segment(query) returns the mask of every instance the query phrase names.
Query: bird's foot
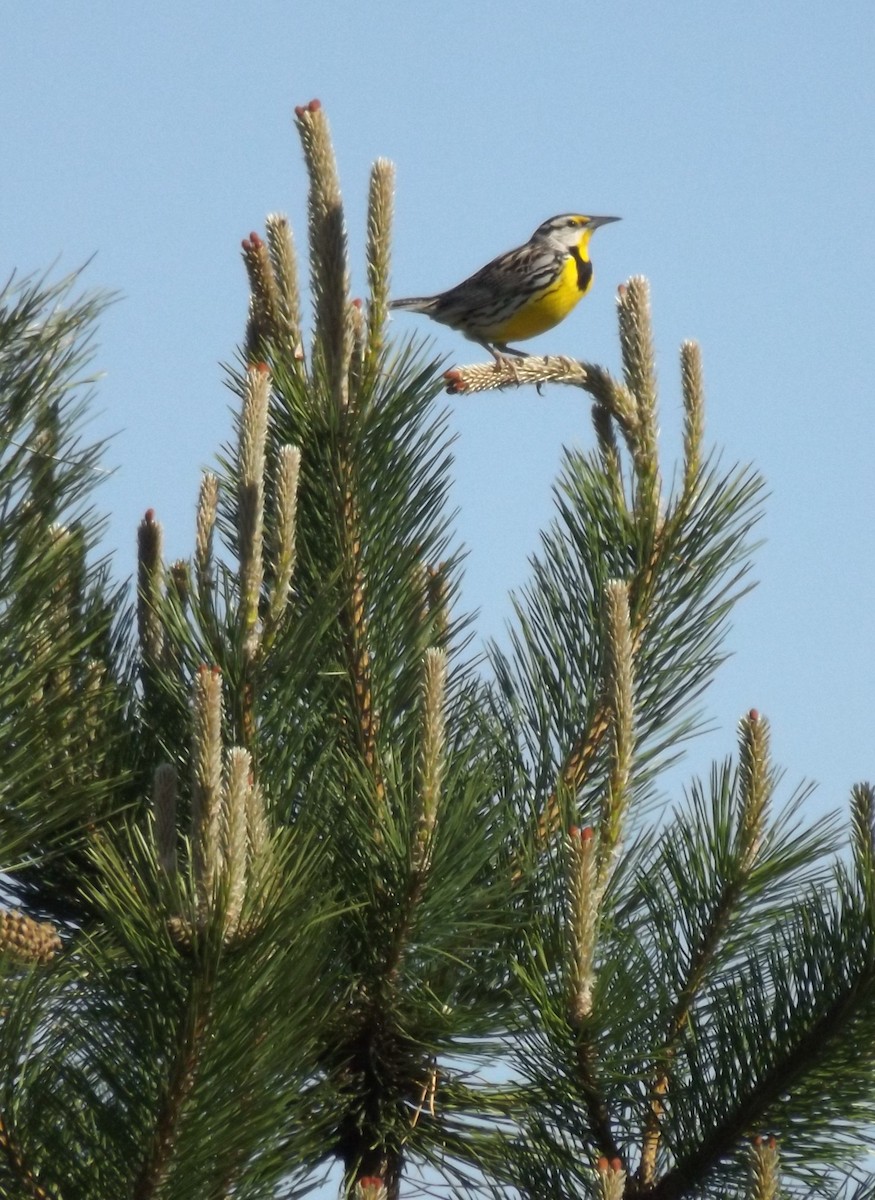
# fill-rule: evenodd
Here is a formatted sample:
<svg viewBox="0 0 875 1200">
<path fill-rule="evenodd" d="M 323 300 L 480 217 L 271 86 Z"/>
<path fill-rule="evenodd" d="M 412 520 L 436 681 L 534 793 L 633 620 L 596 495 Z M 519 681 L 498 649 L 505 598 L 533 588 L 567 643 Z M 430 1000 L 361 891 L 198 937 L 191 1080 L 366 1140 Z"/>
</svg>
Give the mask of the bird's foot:
<svg viewBox="0 0 875 1200">
<path fill-rule="evenodd" d="M 494 364 L 494 370 L 496 374 L 505 372 L 512 376 L 515 381 L 519 382 L 518 359 L 505 354 L 493 352 L 495 361 Z"/>
<path fill-rule="evenodd" d="M 506 370 L 518 379 L 517 364 L 516 359 L 530 357 L 526 352 L 502 343 L 495 343 L 487 346 L 495 361 L 495 373 Z"/>
</svg>

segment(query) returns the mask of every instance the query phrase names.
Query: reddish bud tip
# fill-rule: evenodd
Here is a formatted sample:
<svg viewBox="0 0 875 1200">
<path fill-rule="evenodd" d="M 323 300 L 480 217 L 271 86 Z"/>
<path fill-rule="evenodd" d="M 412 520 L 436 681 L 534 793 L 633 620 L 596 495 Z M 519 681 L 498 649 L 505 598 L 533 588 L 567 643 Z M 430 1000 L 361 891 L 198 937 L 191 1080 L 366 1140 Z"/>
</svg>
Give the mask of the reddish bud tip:
<svg viewBox="0 0 875 1200">
<path fill-rule="evenodd" d="M 757 709 L 750 709 L 748 716 L 750 721 L 754 723 L 759 721 L 760 715 Z"/>
<path fill-rule="evenodd" d="M 769 1137 L 768 1142 L 769 1149 L 773 1151 L 777 1149 L 777 1138 L 773 1135 Z"/>
<path fill-rule="evenodd" d="M 147 523 L 154 523 L 155 519 L 155 512 L 153 508 L 146 509 L 144 516 L 144 521 Z"/>
<path fill-rule="evenodd" d="M 267 363 L 263 362 L 259 362 L 251 365 L 250 369 L 261 374 L 268 374 L 270 369 Z"/>
<path fill-rule="evenodd" d="M 205 676 L 209 671 L 209 667 L 205 664 L 201 664 L 198 668 L 198 676 Z"/>
<path fill-rule="evenodd" d="M 257 232 L 253 231 L 249 234 L 249 239 L 252 249 L 256 250 L 260 248 L 263 242 Z"/>
<path fill-rule="evenodd" d="M 444 373 L 443 377 L 446 382 L 448 394 L 458 394 L 466 391 L 467 387 L 457 369 L 450 369 Z"/>
<path fill-rule="evenodd" d="M 383 1183 L 382 1177 L 372 1176 L 362 1177 L 358 1180 L 358 1184 L 363 1187 L 382 1187 Z"/>
<path fill-rule="evenodd" d="M 244 253 L 249 253 L 251 249 L 251 244 L 248 238 L 244 238 L 241 242 L 241 247 Z"/>
<path fill-rule="evenodd" d="M 626 284 L 620 284 L 617 289 L 617 293 L 619 298 L 621 299 L 625 297 L 627 293 L 627 288 Z"/>
<path fill-rule="evenodd" d="M 316 112 L 320 110 L 321 107 L 321 103 L 316 97 L 309 102 L 308 106 L 307 106 L 310 112 Z"/>
<path fill-rule="evenodd" d="M 221 676 L 221 668 L 217 665 L 213 665 L 210 669 L 213 678 L 217 678 Z"/>
<path fill-rule="evenodd" d="M 361 298 L 354 298 L 352 301 L 352 306 L 360 310 L 362 306 L 362 302 Z"/>
<path fill-rule="evenodd" d="M 597 1167 L 599 1171 L 604 1172 L 609 1169 L 609 1160 L 604 1156 L 600 1156 L 597 1161 Z"/>
<path fill-rule="evenodd" d="M 588 826 L 583 828 L 576 826 L 570 826 L 568 833 L 569 837 L 578 839 L 583 842 L 588 842 L 592 840 L 594 836 L 594 832 L 593 828 Z"/>
<path fill-rule="evenodd" d="M 611 1160 L 610 1165 L 612 1169 L 616 1172 L 623 1171 L 623 1165 L 621 1159 L 618 1157 L 616 1157 Z"/>
</svg>

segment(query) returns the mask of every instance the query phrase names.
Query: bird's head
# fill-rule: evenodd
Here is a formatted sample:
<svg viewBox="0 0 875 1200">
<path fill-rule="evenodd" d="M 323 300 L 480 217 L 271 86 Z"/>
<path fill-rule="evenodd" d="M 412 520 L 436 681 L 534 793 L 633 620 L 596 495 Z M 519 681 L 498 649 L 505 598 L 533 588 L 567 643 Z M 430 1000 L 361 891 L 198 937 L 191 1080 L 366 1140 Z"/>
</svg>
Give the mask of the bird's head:
<svg viewBox="0 0 875 1200">
<path fill-rule="evenodd" d="M 535 231 L 533 239 L 541 239 L 558 248 L 570 252 L 573 248 L 585 253 L 591 235 L 598 227 L 621 219 L 611 216 L 592 216 L 581 214 L 560 214 L 545 221 Z"/>
</svg>

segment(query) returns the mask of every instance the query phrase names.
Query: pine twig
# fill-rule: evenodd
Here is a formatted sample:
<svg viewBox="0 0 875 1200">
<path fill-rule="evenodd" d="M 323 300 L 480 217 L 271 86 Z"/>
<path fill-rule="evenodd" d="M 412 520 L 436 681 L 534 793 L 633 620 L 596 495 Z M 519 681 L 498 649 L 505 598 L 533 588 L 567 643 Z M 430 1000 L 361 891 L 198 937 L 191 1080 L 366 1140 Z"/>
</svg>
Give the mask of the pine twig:
<svg viewBox="0 0 875 1200">
<path fill-rule="evenodd" d="M 222 676 L 218 668 L 202 666 L 196 674 L 194 692 L 194 728 L 192 742 L 193 785 L 192 790 L 192 841 L 195 877 L 201 918 L 206 921 L 212 912 L 221 866 L 222 730 Z"/>
<path fill-rule="evenodd" d="M 239 567 L 240 613 L 246 661 L 251 666 L 258 651 L 259 637 L 259 610 L 264 571 L 263 556 L 264 522 L 264 484 L 266 444 L 270 390 L 270 371 L 264 363 L 247 370 L 238 455 L 239 473 Z"/>
<path fill-rule="evenodd" d="M 224 894 L 226 903 L 225 920 L 225 943 L 234 938 L 239 929 L 249 881 L 250 855 L 248 833 L 248 812 L 249 794 L 252 783 L 252 760 L 248 750 L 233 746 L 228 752 L 223 793 L 223 817 L 222 828 L 223 838 Z"/>
<path fill-rule="evenodd" d="M 626 387 L 635 400 L 637 416 L 635 436 L 632 448 L 636 467 L 636 510 L 653 529 L 658 525 L 660 505 L 660 484 L 658 456 L 657 391 L 649 287 L 646 279 L 636 275 L 618 290 L 617 308 Z"/>
<path fill-rule="evenodd" d="M 210 989 L 200 981 L 195 981 L 191 986 L 186 1009 L 181 1015 L 180 1036 L 156 1119 L 151 1141 L 131 1191 L 132 1200 L 153 1200 L 169 1171 L 178 1135 L 179 1124 L 185 1104 L 193 1089 L 209 1020 L 210 1002 Z"/>
<path fill-rule="evenodd" d="M 445 768 L 447 655 L 442 649 L 430 648 L 425 651 L 423 686 L 422 746 L 420 774 L 420 811 L 413 857 L 413 876 L 423 880 L 430 866 Z"/>
<path fill-rule="evenodd" d="M 366 595 L 366 582 L 362 559 L 358 506 L 351 481 L 347 481 L 342 509 L 344 553 L 346 559 L 347 596 L 345 625 L 348 663 L 356 711 L 358 739 L 364 765 L 373 778 L 378 801 L 382 801 L 385 793 L 378 763 L 377 748 L 377 734 L 379 726 L 379 714 L 375 711 L 372 681 L 372 665 Z"/>
<path fill-rule="evenodd" d="M 213 610 L 215 589 L 213 549 L 214 533 L 218 508 L 219 483 L 216 475 L 211 472 L 204 472 L 200 485 L 196 513 L 195 559 L 195 578 L 199 599 L 203 607 Z"/>
<path fill-rule="evenodd" d="M 595 980 L 595 951 L 604 890 L 599 881 L 599 850 L 598 839 L 592 827 L 580 828 L 572 826 L 569 831 L 567 841 L 568 854 L 567 917 L 569 943 L 569 1021 L 579 1029 L 592 1014 L 592 997 Z"/>
<path fill-rule="evenodd" d="M 280 293 L 269 249 L 255 231 L 241 243 L 250 289 L 249 317 L 245 342 L 247 356 L 252 358 L 268 352 L 270 345 L 278 341 L 282 330 L 281 305 Z"/>
<path fill-rule="evenodd" d="M 367 341 L 366 359 L 369 370 L 374 370 L 382 344 L 385 325 L 388 313 L 391 232 L 394 204 L 394 165 L 387 159 L 377 159 L 372 167 L 369 187 L 366 255 L 368 272 L 369 295 L 367 317 Z"/>
<path fill-rule="evenodd" d="M 288 218 L 282 214 L 272 213 L 267 216 L 265 224 L 270 257 L 277 286 L 281 344 L 291 351 L 291 361 L 301 363 L 303 359 L 302 329 L 303 325 L 297 257 L 293 234 Z"/>
<path fill-rule="evenodd" d="M 311 286 L 315 309 L 314 352 L 322 356 L 330 393 L 339 411 L 348 404 L 348 379 L 352 348 L 351 330 L 347 312 L 349 303 L 349 273 L 347 257 L 347 237 L 337 167 L 327 119 L 318 99 L 307 104 L 295 108 L 295 118 L 304 153 L 310 184 L 308 214 L 310 242 Z"/>
<path fill-rule="evenodd" d="M 296 560 L 298 490 L 300 475 L 301 453 L 297 446 L 281 445 L 278 450 L 275 482 L 276 512 L 273 553 L 273 577 L 265 623 L 264 640 L 265 645 L 270 645 L 287 612 Z"/>
<path fill-rule="evenodd" d="M 163 594 L 163 528 L 155 519 L 154 509 L 148 509 L 138 528 L 137 618 L 140 652 L 144 666 L 147 670 L 156 667 L 162 659 L 164 648 L 164 628 L 160 611 Z"/>
<path fill-rule="evenodd" d="M 565 356 L 528 356 L 517 359 L 504 358 L 492 364 L 476 364 L 452 368 L 443 374 L 450 394 L 471 394 L 508 387 L 551 382 L 586 387 L 595 372 L 601 369 Z"/>
<path fill-rule="evenodd" d="M 577 744 L 573 746 L 560 771 L 560 775 L 539 817 L 535 837 L 538 846 L 544 846 L 560 826 L 562 814 L 560 796 L 564 794 L 579 795 L 585 786 L 591 768 L 607 734 L 613 725 L 610 701 L 604 695 L 598 702 L 592 715 Z M 633 660 L 639 652 L 649 617 L 649 604 L 663 550 L 660 536 L 655 542 L 648 560 L 640 567 L 628 585 L 630 620 L 630 650 Z"/>
<path fill-rule="evenodd" d="M 702 462 L 702 446 L 704 434 L 704 386 L 701 350 L 696 342 L 687 340 L 683 343 L 681 349 L 681 375 L 684 410 L 684 496 L 691 499 L 701 470 Z"/>
<path fill-rule="evenodd" d="M 629 792 L 634 750 L 634 651 L 629 604 L 629 587 L 623 580 L 610 580 L 605 588 L 607 647 L 605 689 L 610 710 L 612 739 L 611 767 L 603 804 L 599 843 L 600 859 L 600 881 L 602 888 L 606 887 L 611 869 L 620 845 L 625 817 L 630 799 Z"/>
</svg>

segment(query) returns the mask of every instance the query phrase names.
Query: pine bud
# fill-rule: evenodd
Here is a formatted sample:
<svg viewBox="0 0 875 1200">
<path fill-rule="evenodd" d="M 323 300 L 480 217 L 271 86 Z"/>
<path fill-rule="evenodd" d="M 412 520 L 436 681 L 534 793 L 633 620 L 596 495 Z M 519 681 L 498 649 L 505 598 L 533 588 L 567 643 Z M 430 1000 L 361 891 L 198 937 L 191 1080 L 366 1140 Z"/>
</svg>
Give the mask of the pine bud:
<svg viewBox="0 0 875 1200">
<path fill-rule="evenodd" d="M 767 1139 L 757 1136 L 752 1141 L 751 1146 L 749 1179 L 747 1193 L 748 1200 L 777 1200 L 780 1190 L 779 1158 L 776 1139 L 772 1136 Z"/>
<path fill-rule="evenodd" d="M 387 1190 L 382 1178 L 374 1176 L 367 1176 L 359 1179 L 355 1187 L 355 1200 L 386 1200 Z"/>
<path fill-rule="evenodd" d="M 600 1200 L 623 1200 L 626 1178 L 626 1173 L 620 1159 L 616 1157 L 610 1160 L 603 1156 L 597 1160 L 597 1165 Z"/>
</svg>

